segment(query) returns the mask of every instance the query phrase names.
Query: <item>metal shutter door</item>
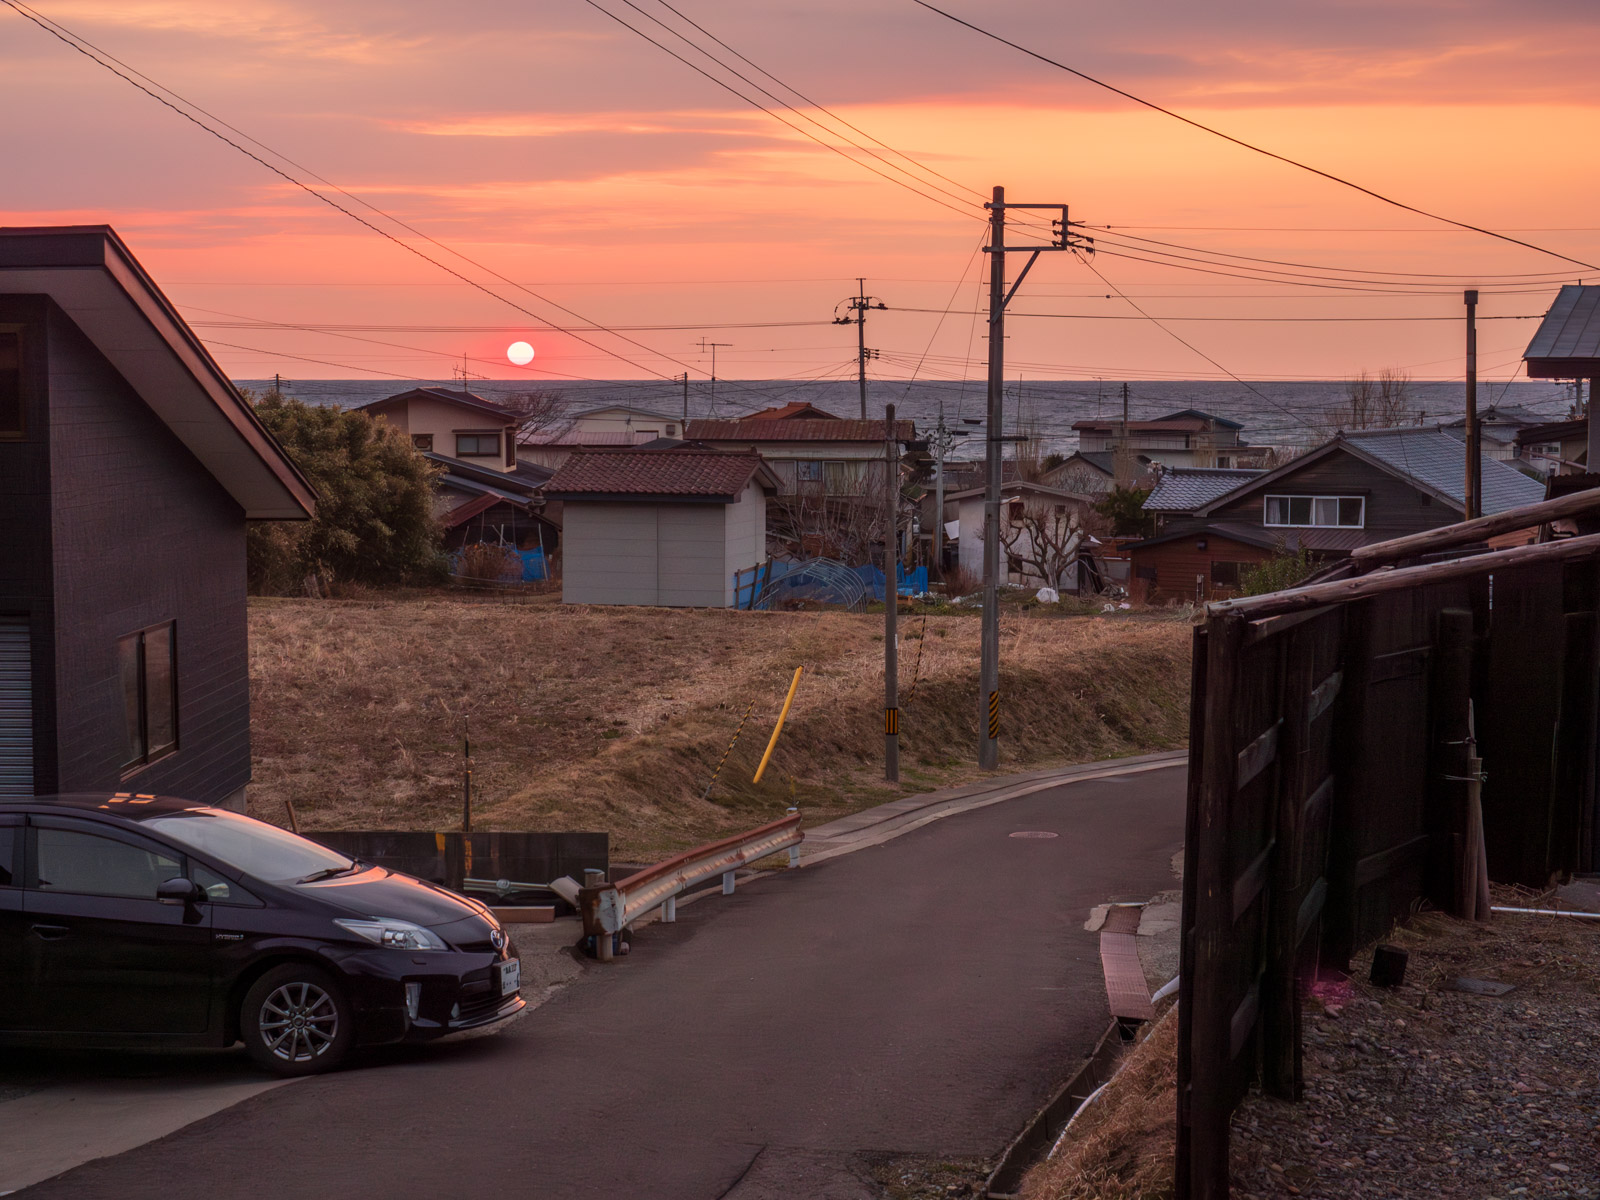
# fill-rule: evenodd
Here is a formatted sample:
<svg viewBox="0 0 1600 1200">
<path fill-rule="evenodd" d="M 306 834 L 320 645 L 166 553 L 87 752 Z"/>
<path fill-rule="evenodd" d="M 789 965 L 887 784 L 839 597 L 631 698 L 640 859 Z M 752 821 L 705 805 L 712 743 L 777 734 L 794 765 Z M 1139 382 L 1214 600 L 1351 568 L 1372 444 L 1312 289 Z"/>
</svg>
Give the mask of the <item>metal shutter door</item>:
<svg viewBox="0 0 1600 1200">
<path fill-rule="evenodd" d="M 31 796 L 33 788 L 32 706 L 31 683 L 31 643 L 28 620 L 20 618 L 0 617 L 0 796 Z"/>
</svg>

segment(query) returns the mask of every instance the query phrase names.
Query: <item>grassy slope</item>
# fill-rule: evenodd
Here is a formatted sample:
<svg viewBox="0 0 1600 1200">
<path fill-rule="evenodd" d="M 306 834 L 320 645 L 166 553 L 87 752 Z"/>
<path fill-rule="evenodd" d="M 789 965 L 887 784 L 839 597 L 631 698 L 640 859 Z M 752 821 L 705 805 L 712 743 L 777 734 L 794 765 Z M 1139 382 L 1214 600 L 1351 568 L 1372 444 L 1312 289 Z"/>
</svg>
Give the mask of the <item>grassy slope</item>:
<svg viewBox="0 0 1600 1200">
<path fill-rule="evenodd" d="M 882 782 L 882 617 L 834 613 L 753 613 L 561 606 L 548 599 L 524 603 L 441 596 L 342 601 L 253 600 L 250 613 L 255 778 L 250 811 L 281 823 L 284 797 L 293 798 L 305 828 L 452 828 L 460 819 L 462 713 L 468 713 L 475 764 L 475 822 L 479 828 L 608 829 L 617 858 L 644 858 L 778 816 L 794 796 L 814 823 L 904 794 L 973 777 L 979 623 L 973 615 L 901 618 L 902 785 Z M 1003 771 L 1138 753 L 1179 745 L 1185 737 L 1190 627 L 1181 619 L 1042 615 L 1037 611 L 1007 613 L 1002 622 Z M 771 767 L 761 785 L 749 783 L 795 666 L 808 668 Z M 698 798 L 750 702 L 755 709 L 708 800 Z"/>
</svg>

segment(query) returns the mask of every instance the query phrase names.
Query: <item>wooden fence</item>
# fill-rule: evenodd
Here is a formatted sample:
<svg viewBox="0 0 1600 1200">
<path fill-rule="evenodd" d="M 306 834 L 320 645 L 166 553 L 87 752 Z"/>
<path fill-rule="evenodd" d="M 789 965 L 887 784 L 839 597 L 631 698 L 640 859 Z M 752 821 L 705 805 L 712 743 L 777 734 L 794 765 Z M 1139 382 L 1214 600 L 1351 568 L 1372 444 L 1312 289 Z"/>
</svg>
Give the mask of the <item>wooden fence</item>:
<svg viewBox="0 0 1600 1200">
<path fill-rule="evenodd" d="M 1540 886 L 1562 871 L 1596 868 L 1596 735 L 1600 720 L 1600 546 L 1578 537 L 1566 543 L 1406 569 L 1214 607 L 1205 627 L 1195 630 L 1179 1020 L 1177 1189 L 1180 1198 L 1207 1200 L 1228 1195 L 1230 1114 L 1255 1081 L 1270 1095 L 1298 1100 L 1301 1086 L 1300 996 L 1320 971 L 1349 971 L 1353 955 L 1422 902 L 1453 912 L 1471 892 L 1467 771 L 1469 721 L 1473 721 L 1486 776 L 1481 801 L 1490 875 L 1496 880 Z"/>
</svg>

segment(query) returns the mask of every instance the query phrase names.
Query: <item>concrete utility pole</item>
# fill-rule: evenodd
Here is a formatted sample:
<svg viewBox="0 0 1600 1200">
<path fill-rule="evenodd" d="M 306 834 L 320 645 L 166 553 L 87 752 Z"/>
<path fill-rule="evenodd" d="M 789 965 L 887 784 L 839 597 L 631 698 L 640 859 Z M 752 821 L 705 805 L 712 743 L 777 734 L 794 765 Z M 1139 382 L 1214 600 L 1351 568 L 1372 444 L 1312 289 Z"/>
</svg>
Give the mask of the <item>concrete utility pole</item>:
<svg viewBox="0 0 1600 1200">
<path fill-rule="evenodd" d="M 712 361 L 712 367 L 710 375 L 710 409 L 713 416 L 715 413 L 716 355 L 716 349 L 721 348 L 731 348 L 733 344 L 708 342 L 703 336 L 700 340 L 700 346 L 703 355 L 709 348 Z"/>
<path fill-rule="evenodd" d="M 895 426 L 895 406 L 886 405 L 885 435 L 884 554 L 885 600 L 885 779 L 889 782 L 899 782 L 898 735 L 899 731 L 897 627 L 898 606 L 897 577 L 898 558 L 897 547 L 899 494 L 899 450 Z"/>
<path fill-rule="evenodd" d="M 1042 251 L 1092 250 L 1093 239 L 1071 234 L 1066 204 L 1006 204 L 1003 187 L 995 186 L 990 204 L 990 243 L 984 250 L 991 255 L 990 286 L 987 440 L 983 549 L 984 588 L 981 641 L 978 762 L 981 769 L 992 770 L 998 765 L 999 709 L 998 668 L 998 595 L 1000 499 L 1003 442 L 1010 440 L 1003 432 L 1004 310 Z M 1014 248 L 1032 252 L 1008 292 L 1005 285 L 1005 212 L 1007 208 L 1060 210 L 1057 232 L 1053 244 L 1025 243 Z"/>
<path fill-rule="evenodd" d="M 856 324 L 858 331 L 858 372 L 860 407 L 860 419 L 867 420 L 867 386 L 865 365 L 869 358 L 877 358 L 877 352 L 867 350 L 864 340 L 864 324 L 868 309 L 886 310 L 887 306 L 876 298 L 867 296 L 864 290 L 864 278 L 858 278 L 858 294 L 841 303 L 847 307 L 847 315 L 834 317 L 834 324 Z M 849 313 L 855 313 L 853 321 Z"/>
<path fill-rule="evenodd" d="M 682 376 L 683 390 L 682 394 L 683 414 L 682 423 L 684 427 L 684 432 L 686 437 L 686 429 L 689 418 L 689 372 L 685 371 Z"/>
<path fill-rule="evenodd" d="M 1476 288 L 1463 291 L 1466 310 L 1466 343 L 1465 428 L 1466 440 L 1465 481 L 1466 519 L 1472 519 L 1481 516 L 1481 437 L 1477 415 L 1477 344 L 1475 318 L 1478 295 Z"/>
</svg>

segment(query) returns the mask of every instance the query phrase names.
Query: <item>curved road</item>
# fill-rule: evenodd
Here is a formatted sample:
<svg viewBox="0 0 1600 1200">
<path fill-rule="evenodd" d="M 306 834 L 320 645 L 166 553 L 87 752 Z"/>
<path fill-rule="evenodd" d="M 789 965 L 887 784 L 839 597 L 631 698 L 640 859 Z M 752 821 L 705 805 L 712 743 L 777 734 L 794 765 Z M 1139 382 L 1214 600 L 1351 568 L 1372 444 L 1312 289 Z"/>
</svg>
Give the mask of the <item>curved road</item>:
<svg viewBox="0 0 1600 1200">
<path fill-rule="evenodd" d="M 387 1054 L 349 1070 L 265 1093 L 139 1149 L 89 1163 L 21 1193 L 30 1200 L 169 1200 L 173 1196 L 541 1197 L 556 1200 L 751 1200 L 769 1197 L 851 1200 L 873 1196 L 866 1170 L 875 1156 L 994 1157 L 1092 1045 L 1107 1020 L 1096 936 L 1082 929 L 1089 908 L 1110 898 L 1142 899 L 1173 885 L 1169 864 L 1182 839 L 1184 769 L 1181 763 L 1137 775 L 1074 782 L 937 821 L 889 841 L 682 908 L 678 924 L 640 929 L 632 955 L 584 976 L 499 1037 Z M 1010 838 L 1018 831 L 1056 832 L 1054 839 Z"/>
</svg>

